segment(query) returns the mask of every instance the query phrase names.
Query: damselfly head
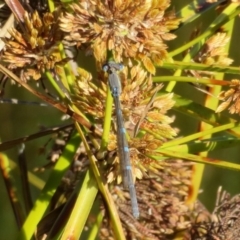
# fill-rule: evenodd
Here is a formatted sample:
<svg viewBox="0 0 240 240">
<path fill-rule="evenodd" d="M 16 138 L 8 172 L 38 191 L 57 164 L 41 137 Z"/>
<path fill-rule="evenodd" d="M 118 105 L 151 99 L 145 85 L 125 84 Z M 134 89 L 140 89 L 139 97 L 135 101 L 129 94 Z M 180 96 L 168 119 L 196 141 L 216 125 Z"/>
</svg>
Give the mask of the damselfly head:
<svg viewBox="0 0 240 240">
<path fill-rule="evenodd" d="M 118 71 L 121 71 L 124 67 L 125 66 L 121 63 L 117 63 L 113 61 L 108 61 L 110 62 L 105 63 L 102 68 L 102 70 L 106 72 L 110 70 L 111 69 Z"/>
</svg>

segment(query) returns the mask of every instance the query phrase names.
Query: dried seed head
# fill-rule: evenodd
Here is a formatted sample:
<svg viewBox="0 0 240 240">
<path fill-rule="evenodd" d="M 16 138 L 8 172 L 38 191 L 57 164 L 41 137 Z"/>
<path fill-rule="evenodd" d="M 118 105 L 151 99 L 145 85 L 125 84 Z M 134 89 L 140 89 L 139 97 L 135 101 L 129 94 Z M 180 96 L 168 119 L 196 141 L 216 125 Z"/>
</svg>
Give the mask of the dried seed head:
<svg viewBox="0 0 240 240">
<path fill-rule="evenodd" d="M 169 125 L 173 122 L 173 119 L 166 115 L 167 111 L 174 105 L 173 96 L 172 94 L 167 94 L 153 97 L 156 91 L 160 90 L 161 86 L 153 88 L 152 80 L 140 66 L 135 66 L 130 69 L 126 67 L 119 74 L 122 84 L 121 104 L 126 128 L 130 138 L 129 140 L 130 156 L 132 162 L 134 178 L 142 178 L 144 172 L 151 168 L 151 169 L 155 169 L 155 161 L 148 156 L 151 155 L 160 156 L 156 151 L 159 146 L 164 142 L 176 136 L 176 130 Z M 82 69 L 79 72 L 80 78 L 77 82 L 77 93 L 75 97 L 75 103 L 80 109 L 80 110 L 89 114 L 95 119 L 95 123 L 102 125 L 104 117 L 107 84 L 103 74 L 99 74 L 99 80 L 95 81 L 91 79 L 91 75 Z M 117 154 L 113 158 L 109 168 L 106 172 L 108 183 L 117 180 L 119 184 L 121 181 L 121 173 L 119 161 Z M 117 152 L 117 140 L 114 130 L 110 136 L 110 139 L 107 150 Z M 136 137 L 136 132 L 141 132 L 141 138 Z M 93 85 L 97 82 L 100 86 Z"/>
<path fill-rule="evenodd" d="M 26 12 L 24 16 L 23 30 L 21 32 L 15 29 L 8 30 L 11 36 L 11 39 L 5 39 L 5 49 L 2 55 L 2 60 L 8 64 L 9 69 L 15 69 L 21 77 L 25 80 L 31 78 L 38 80 L 43 72 L 54 68 L 56 64 L 61 64 L 66 62 L 61 60 L 57 46 L 62 37 L 62 33 L 58 30 L 58 12 L 50 13 L 45 13 L 41 19 L 37 11 L 32 14 L 32 15 Z"/>
<path fill-rule="evenodd" d="M 150 171 L 148 174 L 144 174 L 143 178 L 139 181 L 136 181 L 136 188 L 140 212 L 140 219 L 133 219 L 131 212 L 131 206 L 128 192 L 122 190 L 121 187 L 114 187 L 110 190 L 118 209 L 123 228 L 128 239 L 174 239 L 172 237 L 177 233 L 190 227 L 190 223 L 188 220 L 191 213 L 189 209 L 184 202 L 189 190 L 189 186 L 192 173 L 192 163 L 186 163 L 180 160 L 166 160 L 168 161 L 157 162 L 156 164 L 159 170 L 155 172 Z M 106 214 L 100 232 L 100 239 L 111 239 L 113 236 L 111 230 L 109 230 L 109 220 Z"/>
<path fill-rule="evenodd" d="M 71 4 L 72 13 L 67 13 L 61 19 L 60 27 L 66 34 L 66 40 L 67 40 L 85 48 L 87 54 L 93 54 L 98 61 L 102 62 L 106 60 L 107 49 L 113 52 L 114 58 L 117 62 L 137 60 L 141 61 L 147 70 L 151 73 L 155 74 L 155 68 L 153 64 L 160 64 L 167 54 L 166 49 L 167 47 L 164 42 L 175 38 L 174 34 L 169 33 L 170 30 L 177 28 L 180 20 L 175 18 L 174 13 L 164 13 L 170 4 L 170 0 L 159 0 L 155 1 L 139 0 L 133 1 L 129 0 L 107 1 L 91 0 L 93 1 L 84 0 L 80 0 L 78 4 Z"/>
<path fill-rule="evenodd" d="M 207 40 L 197 55 L 194 59 L 194 61 L 198 63 L 202 63 L 208 65 L 215 65 L 228 66 L 232 64 L 233 60 L 227 57 L 227 54 L 226 47 L 230 39 L 230 37 L 224 32 L 218 32 Z M 200 71 L 193 71 L 196 72 L 200 77 L 207 76 L 211 75 L 210 76 L 214 75 L 214 72 Z"/>
</svg>

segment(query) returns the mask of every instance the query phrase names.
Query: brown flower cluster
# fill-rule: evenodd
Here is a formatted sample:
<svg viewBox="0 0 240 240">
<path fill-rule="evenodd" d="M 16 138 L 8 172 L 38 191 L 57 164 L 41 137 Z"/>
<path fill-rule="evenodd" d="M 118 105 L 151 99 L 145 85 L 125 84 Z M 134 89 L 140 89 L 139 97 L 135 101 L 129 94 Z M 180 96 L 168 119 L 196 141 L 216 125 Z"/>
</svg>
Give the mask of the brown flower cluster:
<svg viewBox="0 0 240 240">
<path fill-rule="evenodd" d="M 41 73 L 49 70 L 54 69 L 55 65 L 62 63 L 57 46 L 58 42 L 62 39 L 62 34 L 59 30 L 58 25 L 58 12 L 50 13 L 45 13 L 41 19 L 37 11 L 31 15 L 26 12 L 24 16 L 24 23 L 20 24 L 21 28 L 21 32 L 16 29 L 9 30 L 12 39 L 5 39 L 5 49 L 2 54 L 1 58 L 4 62 L 8 64 L 8 68 L 13 69 L 17 72 L 17 75 L 21 75 L 21 80 L 26 80 L 30 78 L 37 80 L 41 77 Z"/>
<path fill-rule="evenodd" d="M 179 21 L 172 12 L 166 13 L 166 9 L 170 6 L 170 0 L 159 0 L 155 1 L 139 0 L 134 1 L 128 0 L 107 1 L 95 0 L 80 0 L 78 4 L 75 3 L 71 5 L 72 13 L 66 13 L 61 19 L 61 28 L 66 34 L 65 39 L 86 49 L 86 54 L 93 54 L 98 62 L 103 63 L 106 59 L 107 50 L 111 51 L 116 62 L 132 63 L 137 60 L 141 61 L 146 69 L 151 73 L 155 74 L 155 68 L 153 64 L 160 64 L 167 54 L 166 49 L 167 47 L 164 42 L 175 38 L 175 34 L 169 33 L 169 31 L 178 27 Z"/>
<path fill-rule="evenodd" d="M 188 220 L 190 215 L 190 210 L 184 202 L 189 192 L 189 187 L 191 183 L 192 167 L 193 163 L 185 162 L 181 160 L 164 160 L 166 161 L 156 162 L 155 166 L 158 170 L 149 170 L 148 174 L 144 174 L 142 181 L 136 181 L 136 188 L 141 215 L 139 219 L 132 218 L 129 195 L 119 187 L 112 188 L 111 193 L 114 198 L 119 211 L 119 214 L 127 239 L 147 239 L 151 240 L 164 239 L 174 239 L 174 236 L 182 231 L 187 229 L 191 226 Z M 109 229 L 109 220 L 106 214 L 99 234 L 101 239 L 113 239 L 112 233 Z"/>
<path fill-rule="evenodd" d="M 234 113 L 240 114 L 240 80 L 236 79 L 232 79 L 234 80 L 231 80 L 230 89 L 226 91 L 222 91 L 219 95 L 219 99 L 223 101 L 225 101 L 219 105 L 216 111 L 216 112 L 220 112 L 224 110 L 229 107 L 229 112 L 232 114 L 236 114 Z M 229 106 L 230 104 L 230 108 Z"/>
<path fill-rule="evenodd" d="M 231 240 L 240 238 L 240 230 L 239 226 L 240 222 L 240 194 L 232 197 L 225 191 L 219 188 L 215 207 L 212 213 L 208 212 L 204 206 L 199 201 L 195 205 L 193 211 L 184 204 L 184 200 L 189 190 L 191 175 L 191 163 L 185 163 L 180 160 L 169 160 L 161 163 L 162 169 L 157 173 L 151 174 L 150 177 L 145 176 L 141 181 L 141 186 L 137 181 L 136 188 L 139 198 L 139 204 L 141 211 L 141 218 L 137 220 L 129 214 L 130 210 L 127 204 L 129 201 L 127 197 L 124 198 L 124 194 L 121 189 L 113 189 L 111 194 L 119 196 L 115 201 L 119 209 L 119 213 L 127 239 L 139 239 L 167 240 L 171 239 L 194 240 Z M 101 240 L 108 240 L 113 239 L 113 234 L 109 228 L 108 218 L 106 216 L 99 234 Z"/>
<path fill-rule="evenodd" d="M 222 32 L 218 32 L 207 40 L 197 55 L 194 59 L 195 62 L 202 63 L 208 65 L 215 65 L 228 66 L 232 64 L 233 60 L 227 57 L 227 53 L 225 49 L 225 48 L 228 43 L 230 39 L 230 37 L 228 37 L 226 33 Z M 203 71 L 196 71 L 198 75 L 205 76 L 203 75 L 211 76 L 215 73 L 211 72 Z"/>
<path fill-rule="evenodd" d="M 133 66 L 130 70 L 126 67 L 119 74 L 123 86 L 121 97 L 122 109 L 125 122 L 125 126 L 130 137 L 129 141 L 130 155 L 133 167 L 133 176 L 141 179 L 144 172 L 151 168 L 155 168 L 155 160 L 153 160 L 148 156 L 157 155 L 156 150 L 164 142 L 176 136 L 176 130 L 169 125 L 173 122 L 173 118 L 167 117 L 166 112 L 174 106 L 174 101 L 172 99 L 173 94 L 166 94 L 161 96 L 157 96 L 156 93 L 162 86 L 158 86 L 155 90 L 153 87 L 151 76 L 147 76 L 146 72 L 139 66 Z M 105 109 L 105 104 L 107 84 L 103 74 L 99 74 L 100 78 L 97 81 L 98 86 L 94 84 L 91 75 L 82 69 L 79 71 L 80 76 L 77 82 L 77 93 L 75 97 L 75 103 L 79 108 L 81 110 L 95 118 L 95 122 L 102 126 Z M 107 173 L 108 182 L 113 182 L 117 177 L 117 182 L 121 183 L 121 171 L 118 156 L 116 156 L 110 164 L 109 170 Z M 115 134 L 111 134 L 107 150 L 117 152 L 117 140 Z M 137 137 L 137 132 L 142 133 L 140 138 Z"/>
<path fill-rule="evenodd" d="M 230 39 L 230 37 L 225 33 L 218 32 L 207 40 L 199 54 L 198 57 L 199 62 L 209 65 L 215 64 L 227 66 L 231 64 L 233 60 L 227 57 L 227 52 L 226 54 L 225 48 L 228 43 Z"/>
<path fill-rule="evenodd" d="M 198 62 L 203 63 L 207 65 L 213 65 L 215 64 L 224 66 L 228 66 L 232 64 L 233 60 L 227 57 L 227 53 L 225 51 L 225 47 L 228 43 L 230 38 L 225 34 L 227 33 L 219 32 L 207 40 L 201 51 L 199 53 L 195 58 L 195 61 Z M 239 89 L 240 81 L 237 79 L 233 79 L 229 85 L 230 89 L 223 91 L 219 94 L 219 99 L 223 101 L 217 108 L 216 112 L 221 112 L 227 108 L 229 108 L 229 111 L 231 114 L 240 113 L 240 97 L 239 99 L 240 93 Z M 205 72 L 197 71 L 197 74 L 200 74 L 202 76 L 205 74 L 212 76 L 214 74 L 211 72 Z"/>
</svg>

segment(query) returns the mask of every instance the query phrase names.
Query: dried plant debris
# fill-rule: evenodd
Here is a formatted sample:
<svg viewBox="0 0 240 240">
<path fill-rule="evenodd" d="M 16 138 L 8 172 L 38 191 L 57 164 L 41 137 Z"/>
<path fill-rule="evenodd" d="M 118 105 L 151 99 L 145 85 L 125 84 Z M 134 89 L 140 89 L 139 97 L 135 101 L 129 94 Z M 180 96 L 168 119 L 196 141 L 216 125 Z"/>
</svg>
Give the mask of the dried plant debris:
<svg viewBox="0 0 240 240">
<path fill-rule="evenodd" d="M 44 171 L 48 168 L 52 167 L 57 162 L 63 151 L 68 142 L 69 139 L 72 135 L 74 129 L 72 126 L 70 127 L 60 131 L 52 137 L 51 141 L 53 141 L 51 148 L 48 154 L 47 153 L 47 158 L 48 162 L 44 165 L 40 167 L 34 169 L 34 171 Z M 75 172 L 77 174 L 80 172 L 84 172 L 88 169 L 89 165 L 89 163 L 83 143 L 81 143 L 76 151 L 71 167 L 69 170 L 68 177 L 67 175 L 66 179 L 69 177 L 74 176 Z M 88 140 L 88 143 L 91 147 L 92 152 L 95 153 L 97 151 L 92 144 L 90 140 Z M 41 150 L 41 152 L 45 152 L 46 144 Z M 65 181 L 67 182 L 71 182 L 71 178 Z"/>
<path fill-rule="evenodd" d="M 191 239 L 192 240 L 239 240 L 240 238 L 240 194 L 236 195 L 232 198 L 226 191 L 222 191 L 221 186 L 218 191 L 216 204 L 214 210 L 212 214 L 210 214 L 206 211 L 198 212 L 198 209 L 194 210 L 199 213 L 195 220 L 191 225 L 192 225 L 188 234 L 185 239 L 187 240 Z"/>
<path fill-rule="evenodd" d="M 47 160 L 49 160 L 49 162 L 43 166 L 39 167 L 34 169 L 34 171 L 45 171 L 45 169 L 53 166 L 59 158 L 61 155 L 72 133 L 73 129 L 73 127 L 70 127 L 63 130 L 58 131 L 57 133 L 53 135 L 45 145 L 39 149 L 39 153 L 42 154 L 43 154 L 47 151 L 46 150 L 47 145 L 51 143 L 52 145 L 50 150 L 47 154 Z"/>
<path fill-rule="evenodd" d="M 61 19 L 60 27 L 66 34 L 65 39 L 71 43 L 84 48 L 87 54 L 93 54 L 98 62 L 103 63 L 106 59 L 107 50 L 112 51 L 114 58 L 116 62 L 124 62 L 128 63 L 138 60 L 142 62 L 144 66 L 150 73 L 155 74 L 155 69 L 154 64 L 161 64 L 167 54 L 165 41 L 173 40 L 176 36 L 169 31 L 178 27 L 180 20 L 176 18 L 173 12 L 165 12 L 170 5 L 170 0 L 147 1 L 143 0 L 130 1 L 132 0 L 118 1 L 82 0 L 77 4 L 75 3 L 71 5 L 72 11 L 65 14 Z"/>
</svg>

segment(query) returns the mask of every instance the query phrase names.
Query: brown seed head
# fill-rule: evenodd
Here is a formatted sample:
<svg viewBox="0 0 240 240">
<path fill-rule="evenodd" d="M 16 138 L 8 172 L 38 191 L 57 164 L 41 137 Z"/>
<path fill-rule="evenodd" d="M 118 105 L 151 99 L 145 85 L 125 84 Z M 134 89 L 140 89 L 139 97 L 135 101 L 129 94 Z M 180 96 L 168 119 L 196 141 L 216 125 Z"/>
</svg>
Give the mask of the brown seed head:
<svg viewBox="0 0 240 240">
<path fill-rule="evenodd" d="M 140 219 L 133 219 L 131 212 L 131 205 L 129 195 L 127 191 L 123 191 L 122 187 L 114 187 L 110 190 L 118 209 L 123 228 L 128 239 L 174 239 L 173 236 L 180 231 L 188 229 L 191 226 L 188 220 L 191 213 L 190 209 L 185 205 L 184 201 L 188 193 L 192 171 L 192 163 L 187 162 L 187 163 L 180 160 L 168 160 L 166 161 L 156 162 L 155 164 L 158 171 L 151 171 L 150 169 L 146 175 L 145 173 L 142 179 L 136 181 L 136 188 L 140 212 Z M 109 220 L 106 213 L 99 235 L 100 235 L 100 239 L 109 239 L 113 236 L 111 231 L 109 228 Z"/>
<path fill-rule="evenodd" d="M 174 105 L 173 96 L 172 94 L 166 94 L 158 97 L 155 92 L 163 86 L 153 88 L 152 79 L 140 66 L 133 66 L 130 70 L 126 66 L 124 70 L 118 73 L 122 83 L 122 93 L 120 97 L 125 124 L 129 137 L 130 158 L 132 162 L 134 178 L 142 178 L 144 172 L 151 168 L 155 169 L 154 160 L 149 157 L 151 155 L 159 155 L 156 152 L 157 148 L 164 142 L 176 136 L 176 130 L 170 126 L 174 119 L 166 115 L 167 111 Z M 92 80 L 91 75 L 82 69 L 79 72 L 80 78 L 77 82 L 77 93 L 75 97 L 76 104 L 80 109 L 80 110 L 89 114 L 95 119 L 95 123 L 102 125 L 104 117 L 105 107 L 106 91 L 107 87 L 106 78 L 104 78 L 103 73 L 99 74 L 99 79 L 96 81 Z M 108 182 L 116 180 L 121 183 L 121 173 L 118 156 L 116 154 L 108 171 L 106 171 Z M 117 150 L 117 141 L 115 133 L 116 127 L 114 127 L 109 139 L 108 150 L 116 152 Z M 141 132 L 141 138 L 137 137 L 137 132 Z M 95 81 L 98 86 L 94 85 Z M 152 97 L 155 93 L 156 97 Z"/>
<path fill-rule="evenodd" d="M 27 79 L 32 78 L 36 80 L 40 78 L 42 72 L 49 70 L 54 68 L 56 64 L 60 64 L 62 60 L 58 52 L 57 45 L 61 39 L 62 35 L 58 28 L 58 12 L 50 13 L 45 13 L 41 19 L 37 11 L 32 14 L 32 15 L 26 12 L 24 18 L 23 29 L 20 31 L 13 29 L 9 30 L 10 36 L 11 34 L 11 39 L 5 39 L 5 49 L 2 56 L 2 60 L 6 63 L 10 69 L 14 69 L 20 72 L 23 79 Z"/>
<path fill-rule="evenodd" d="M 223 101 L 224 102 L 220 104 L 217 109 L 216 112 L 220 112 L 224 110 L 229 107 L 229 112 L 232 114 L 240 114 L 240 80 L 236 79 L 232 79 L 234 80 L 231 80 L 231 84 L 229 85 L 231 88 L 225 91 L 222 91 L 219 95 L 219 99 Z"/>
<path fill-rule="evenodd" d="M 67 13 L 61 19 L 60 27 L 66 34 L 66 40 L 74 43 L 80 46 L 85 46 L 87 54 L 93 54 L 98 61 L 105 62 L 107 50 L 112 51 L 115 61 L 120 62 L 124 60 L 129 63 L 133 60 L 140 60 L 148 71 L 154 74 L 155 70 L 154 64 L 161 64 L 162 60 L 166 57 L 166 46 L 164 41 L 171 40 L 175 38 L 174 34 L 169 33 L 170 30 L 177 28 L 180 19 L 176 19 L 174 14 L 165 12 L 170 4 L 170 0 L 158 0 L 154 1 L 144 0 L 138 0 L 134 1 L 128 0 L 106 1 L 94 0 L 90 1 L 86 0 L 80 0 L 78 4 L 75 3 L 71 5 L 72 13 Z"/>
</svg>

